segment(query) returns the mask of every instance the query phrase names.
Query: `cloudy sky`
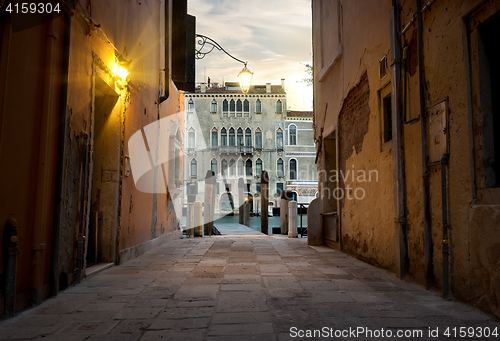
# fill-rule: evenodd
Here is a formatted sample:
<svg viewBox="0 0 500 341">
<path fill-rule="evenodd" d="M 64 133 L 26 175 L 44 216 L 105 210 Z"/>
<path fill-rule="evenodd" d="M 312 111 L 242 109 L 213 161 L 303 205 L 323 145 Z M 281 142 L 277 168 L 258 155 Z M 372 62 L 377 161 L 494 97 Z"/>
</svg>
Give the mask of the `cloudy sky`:
<svg viewBox="0 0 500 341">
<path fill-rule="evenodd" d="M 288 97 L 288 108 L 292 110 L 312 110 L 312 87 L 298 81 L 307 77 L 304 64 L 312 62 L 311 31 L 311 0 L 188 0 L 188 13 L 196 17 L 197 33 L 210 37 L 221 45 L 224 49 L 237 58 L 248 62 L 247 68 L 255 73 L 252 84 L 264 84 L 268 82 L 275 84 L 281 84 L 281 79 L 285 78 L 285 85 Z M 222 52 L 214 51 L 201 60 L 196 61 L 196 83 L 205 82 L 209 76 L 212 82 L 237 81 L 237 76 L 243 66 L 226 55 Z"/>
</svg>

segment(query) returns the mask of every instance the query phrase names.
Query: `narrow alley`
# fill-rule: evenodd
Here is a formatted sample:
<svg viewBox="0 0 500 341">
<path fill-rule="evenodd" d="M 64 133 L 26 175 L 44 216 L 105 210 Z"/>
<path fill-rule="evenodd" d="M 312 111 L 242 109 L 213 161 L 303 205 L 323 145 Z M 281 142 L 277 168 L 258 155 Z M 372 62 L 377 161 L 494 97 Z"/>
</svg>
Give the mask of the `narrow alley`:
<svg viewBox="0 0 500 341">
<path fill-rule="evenodd" d="M 103 271 L 64 291 L 59 295 L 0 324 L 0 339 L 5 340 L 179 340 L 260 340 L 379 339 L 376 335 L 398 339 L 428 340 L 445 339 L 446 327 L 451 334 L 456 326 L 457 334 L 462 327 L 493 331 L 500 329 L 500 323 L 468 305 L 443 299 L 437 294 L 409 281 L 399 280 L 392 273 L 376 268 L 342 253 L 323 246 L 309 247 L 305 239 L 295 239 L 278 236 L 250 235 L 229 235 L 204 238 L 188 238 L 173 240 L 119 266 Z M 439 337 L 428 335 L 438 327 Z M 316 329 L 329 334 L 312 334 Z M 398 332 L 408 336 L 397 337 Z"/>
</svg>

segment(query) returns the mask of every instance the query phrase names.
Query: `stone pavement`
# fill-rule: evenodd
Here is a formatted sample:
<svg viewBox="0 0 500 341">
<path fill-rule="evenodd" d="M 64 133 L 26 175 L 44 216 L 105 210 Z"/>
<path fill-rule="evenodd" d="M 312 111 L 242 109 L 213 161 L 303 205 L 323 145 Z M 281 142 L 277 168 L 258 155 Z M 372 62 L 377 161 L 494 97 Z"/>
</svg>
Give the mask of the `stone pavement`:
<svg viewBox="0 0 500 341">
<path fill-rule="evenodd" d="M 232 340 L 303 340 L 350 339 L 346 337 L 335 337 L 335 332 L 348 332 L 349 327 L 362 327 L 373 336 L 344 334 L 354 340 L 382 339 L 375 338 L 377 331 L 396 333 L 400 330 L 409 333 L 421 330 L 424 337 L 398 338 L 402 340 L 437 340 L 428 336 L 429 331 L 438 329 L 442 339 L 446 327 L 500 328 L 500 324 L 489 317 L 467 305 L 445 300 L 418 285 L 396 279 L 393 274 L 366 264 L 342 253 L 323 247 L 308 247 L 305 239 L 289 239 L 281 236 L 259 237 L 218 237 L 174 240 L 120 266 L 113 267 L 85 280 L 82 284 L 70 288 L 42 304 L 0 324 L 0 339 L 5 340 L 140 340 Z M 298 337 L 300 332 L 319 330 L 326 326 L 333 337 Z"/>
</svg>

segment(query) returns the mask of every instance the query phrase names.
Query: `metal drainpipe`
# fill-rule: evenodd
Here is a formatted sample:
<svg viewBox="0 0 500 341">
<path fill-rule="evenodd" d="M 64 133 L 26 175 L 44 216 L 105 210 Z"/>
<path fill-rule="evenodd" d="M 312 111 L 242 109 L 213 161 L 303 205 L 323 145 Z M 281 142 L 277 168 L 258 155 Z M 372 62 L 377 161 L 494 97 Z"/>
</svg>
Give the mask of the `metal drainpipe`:
<svg viewBox="0 0 500 341">
<path fill-rule="evenodd" d="M 15 316 L 16 296 L 17 259 L 17 256 L 19 252 L 18 241 L 18 235 L 17 222 L 11 215 L 7 220 L 4 232 L 4 240 L 3 247 L 7 246 L 7 252 L 4 253 L 4 258 L 6 255 L 8 259 L 4 259 L 5 285 L 5 310 L 4 308 L 5 317 L 11 317 Z"/>
<path fill-rule="evenodd" d="M 54 211 L 54 219 L 52 237 L 51 258 L 50 277 L 51 287 L 50 292 L 51 296 L 56 296 L 59 290 L 59 264 L 60 236 L 62 220 L 62 212 L 64 180 L 64 164 L 66 128 L 67 107 L 69 72 L 70 40 L 71 36 L 71 18 L 69 14 L 64 14 L 64 27 L 63 50 L 61 74 L 61 84 L 59 110 L 58 137 L 57 162 L 56 171 L 56 181 Z"/>
<path fill-rule="evenodd" d="M 84 238 L 83 234 L 84 224 L 84 217 L 85 199 L 87 191 L 86 188 L 86 180 L 87 178 L 86 173 L 88 157 L 88 133 L 82 131 L 84 141 L 83 146 L 83 161 L 81 173 L 82 180 L 80 202 L 80 206 L 79 229 L 77 247 L 77 268 L 75 282 L 80 283 L 82 279 L 83 255 L 83 250 Z"/>
<path fill-rule="evenodd" d="M 403 278 L 407 273 L 407 267 L 406 222 L 405 188 L 404 167 L 404 140 L 402 123 L 401 88 L 401 72 L 402 68 L 401 51 L 400 20 L 400 12 L 398 0 L 393 0 L 393 5 L 390 11 L 391 19 L 391 52 L 392 56 L 391 65 L 392 91 L 391 103 L 393 119 L 392 124 L 393 171 L 394 189 L 394 214 L 396 245 L 396 274 L 398 278 Z"/>
<path fill-rule="evenodd" d="M 432 224 L 430 209 L 430 191 L 429 184 L 430 176 L 427 163 L 427 130 L 426 113 L 427 109 L 426 96 L 426 86 L 423 49 L 423 24 L 421 8 L 421 0 L 416 0 L 417 34 L 417 51 L 418 55 L 419 81 L 419 87 L 421 134 L 421 145 L 423 192 L 424 231 L 426 288 L 428 289 L 433 286 L 434 282 L 433 265 Z"/>
<path fill-rule="evenodd" d="M 442 182 L 441 186 L 442 190 L 442 239 L 442 248 L 443 258 L 442 262 L 443 270 L 443 286 L 442 290 L 443 298 L 447 298 L 449 293 L 449 254 L 448 225 L 447 202 L 447 180 L 446 167 L 449 159 L 449 155 L 445 154 L 441 159 L 441 178 Z"/>
<path fill-rule="evenodd" d="M 164 22 L 165 28 L 165 35 L 164 40 L 165 38 L 164 46 L 165 50 L 164 63 L 165 63 L 164 68 L 165 77 L 164 86 L 164 96 L 159 97 L 159 104 L 163 103 L 163 102 L 169 98 L 169 91 L 170 81 L 169 74 L 170 76 L 169 60 L 168 55 L 169 57 L 169 36 L 170 38 L 169 27 L 170 23 L 169 16 L 170 10 L 169 12 L 169 7 L 171 2 L 167 0 L 168 1 L 164 1 L 165 19 L 164 17 L 165 24 Z"/>
</svg>

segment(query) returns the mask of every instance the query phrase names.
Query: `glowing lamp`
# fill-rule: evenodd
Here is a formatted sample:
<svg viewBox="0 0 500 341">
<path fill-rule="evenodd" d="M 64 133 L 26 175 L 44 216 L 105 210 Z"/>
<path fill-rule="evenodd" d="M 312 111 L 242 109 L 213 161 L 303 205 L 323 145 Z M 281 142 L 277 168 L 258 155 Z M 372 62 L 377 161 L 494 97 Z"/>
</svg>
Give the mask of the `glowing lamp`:
<svg viewBox="0 0 500 341">
<path fill-rule="evenodd" d="M 247 94 L 250 88 L 253 76 L 253 73 L 247 69 L 246 64 L 242 70 L 238 75 L 241 91 L 245 94 Z"/>
<path fill-rule="evenodd" d="M 115 63 L 114 67 L 114 71 L 115 75 L 122 79 L 123 80 L 125 80 L 128 74 L 128 71 L 123 67 L 118 64 Z"/>
</svg>

